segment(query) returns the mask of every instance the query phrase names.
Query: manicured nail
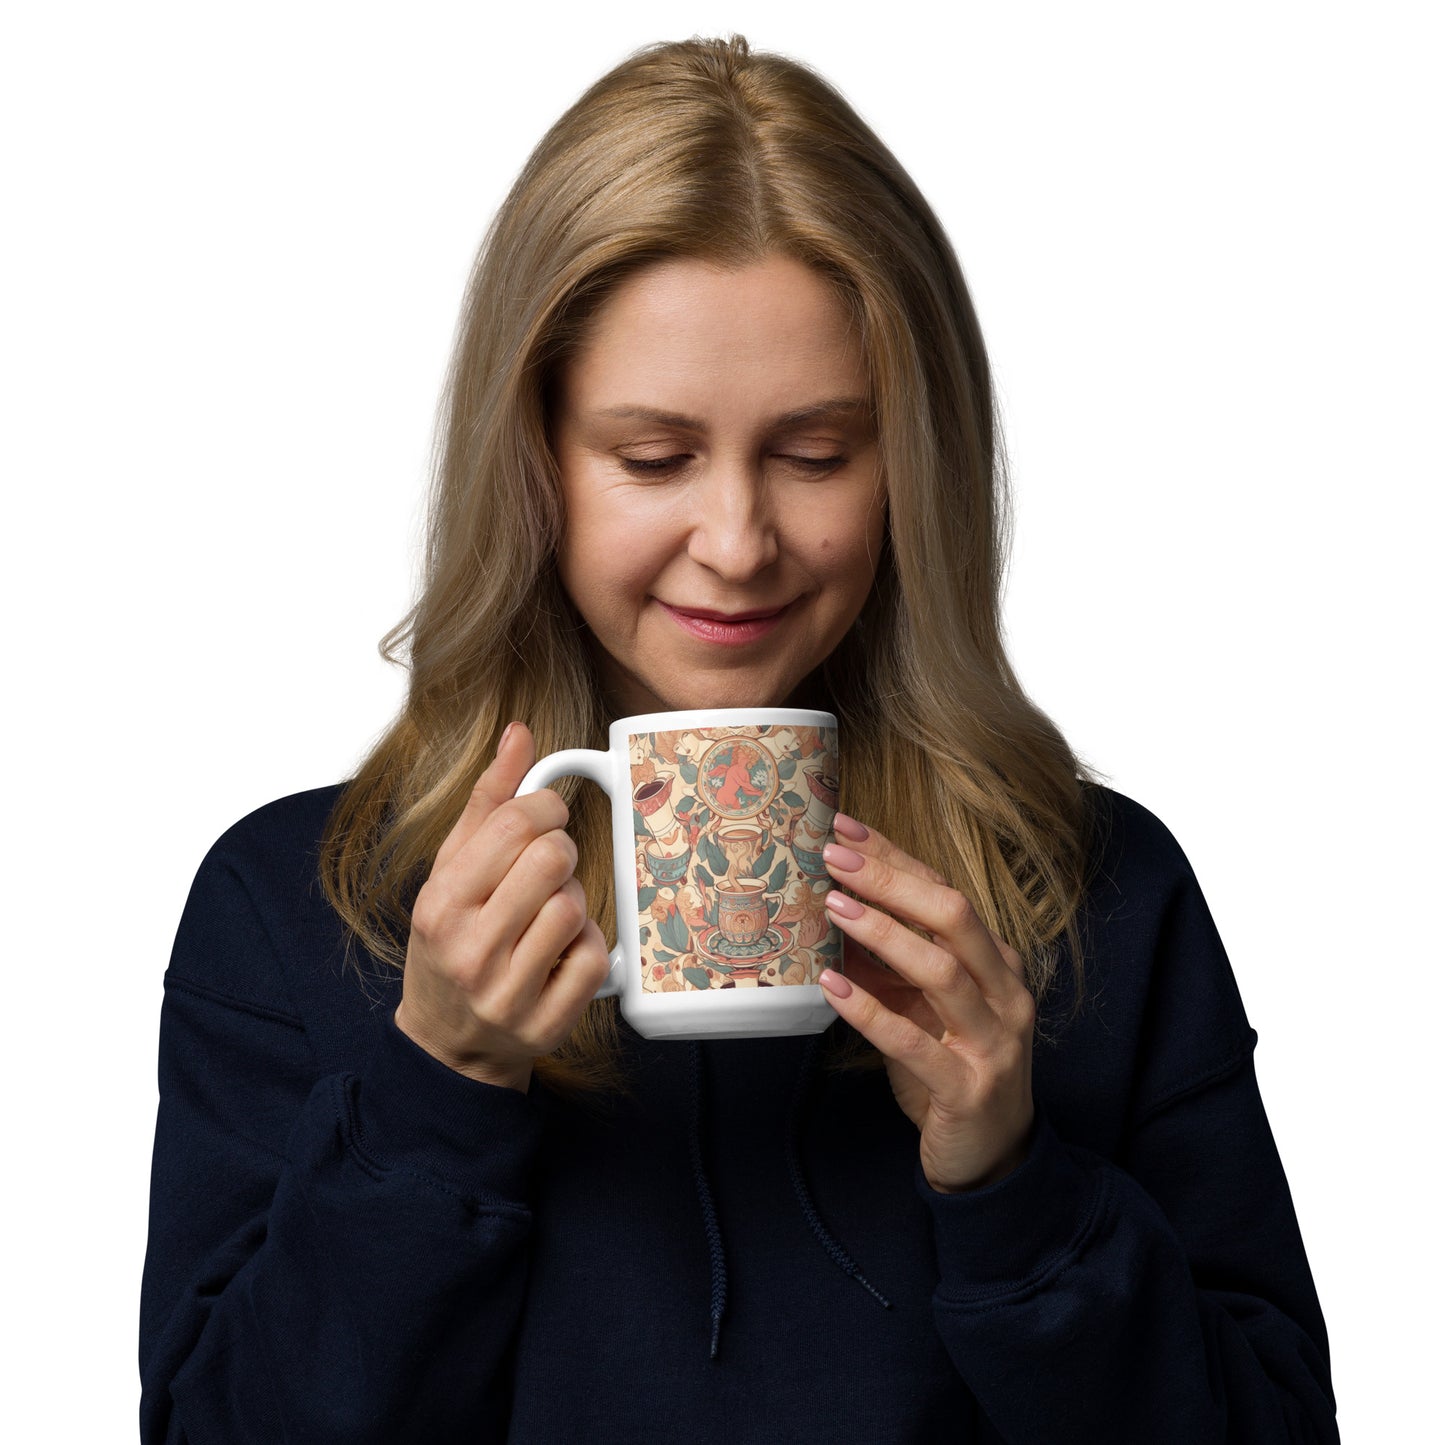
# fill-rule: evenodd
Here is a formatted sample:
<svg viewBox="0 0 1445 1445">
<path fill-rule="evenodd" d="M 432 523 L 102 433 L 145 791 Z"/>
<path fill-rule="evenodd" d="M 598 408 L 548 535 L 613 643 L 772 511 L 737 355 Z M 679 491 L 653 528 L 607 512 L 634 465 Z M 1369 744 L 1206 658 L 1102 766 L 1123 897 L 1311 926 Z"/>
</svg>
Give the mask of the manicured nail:
<svg viewBox="0 0 1445 1445">
<path fill-rule="evenodd" d="M 844 917 L 852 919 L 862 918 L 864 911 L 863 906 L 856 900 L 844 893 L 835 890 L 829 892 L 825 898 L 825 906 Z"/>
<path fill-rule="evenodd" d="M 835 813 L 833 821 L 835 831 L 842 836 L 854 842 L 866 841 L 869 836 L 869 831 L 866 826 L 847 815 L 840 813 Z"/>
<path fill-rule="evenodd" d="M 500 738 L 497 748 L 497 754 L 500 755 L 506 745 L 509 738 L 518 725 L 515 721 L 508 724 Z"/>
<path fill-rule="evenodd" d="M 825 862 L 844 871 L 855 871 L 861 868 L 865 861 L 863 857 L 853 850 L 834 843 L 828 843 L 823 850 Z"/>
<path fill-rule="evenodd" d="M 821 985 L 836 997 L 843 998 L 850 996 L 853 990 L 852 986 L 846 978 L 830 969 L 825 969 L 820 975 L 819 981 Z"/>
</svg>

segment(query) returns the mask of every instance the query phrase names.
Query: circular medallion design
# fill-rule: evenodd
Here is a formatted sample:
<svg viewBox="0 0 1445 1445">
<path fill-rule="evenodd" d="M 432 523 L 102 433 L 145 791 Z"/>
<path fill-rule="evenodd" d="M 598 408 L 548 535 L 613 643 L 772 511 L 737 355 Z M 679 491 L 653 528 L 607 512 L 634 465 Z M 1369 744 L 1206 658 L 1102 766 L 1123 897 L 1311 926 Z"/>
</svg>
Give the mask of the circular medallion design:
<svg viewBox="0 0 1445 1445">
<path fill-rule="evenodd" d="M 751 818 L 764 810 L 779 790 L 779 778 L 776 764 L 769 751 L 754 740 L 744 737 L 728 737 L 712 744 L 698 762 L 697 792 L 717 816 L 726 819 Z"/>
</svg>

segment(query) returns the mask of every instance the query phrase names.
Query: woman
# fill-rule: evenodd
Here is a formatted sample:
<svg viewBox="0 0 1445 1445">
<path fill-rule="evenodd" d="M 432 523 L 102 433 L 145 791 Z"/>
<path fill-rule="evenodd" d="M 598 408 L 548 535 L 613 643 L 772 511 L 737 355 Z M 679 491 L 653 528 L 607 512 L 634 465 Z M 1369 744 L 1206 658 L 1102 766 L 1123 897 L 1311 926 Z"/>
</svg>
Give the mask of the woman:
<svg viewBox="0 0 1445 1445">
<path fill-rule="evenodd" d="M 1253 1033 L 1188 861 L 1146 810 L 1094 783 L 1014 680 L 1000 641 L 1001 478 L 986 354 L 957 263 L 925 200 L 846 102 L 807 69 L 734 41 L 651 46 L 596 83 L 543 139 L 494 222 L 473 275 L 456 348 L 423 596 L 387 647 L 409 640 L 412 687 L 403 714 L 350 783 L 276 801 L 229 829 L 199 869 L 167 976 L 151 1230 L 142 1312 L 143 1431 L 147 1440 L 1143 1440 L 1335 1440 L 1325 1328 L 1251 1066 Z M 838 713 L 845 764 L 829 909 L 849 940 L 844 976 L 824 976 L 840 1021 L 825 1037 L 662 1043 L 642 1039 L 597 999 L 612 922 L 607 801 L 576 783 L 513 797 L 539 750 L 601 744 L 609 719 L 648 709 L 740 704 L 825 706 Z"/>
</svg>

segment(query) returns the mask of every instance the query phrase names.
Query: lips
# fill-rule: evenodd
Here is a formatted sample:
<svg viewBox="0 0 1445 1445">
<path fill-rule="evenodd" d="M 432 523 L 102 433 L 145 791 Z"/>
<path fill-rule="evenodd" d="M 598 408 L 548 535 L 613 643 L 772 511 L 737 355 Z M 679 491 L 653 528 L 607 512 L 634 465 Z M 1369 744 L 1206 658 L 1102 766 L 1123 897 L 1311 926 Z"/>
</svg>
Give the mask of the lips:
<svg viewBox="0 0 1445 1445">
<path fill-rule="evenodd" d="M 742 646 L 758 640 L 770 632 L 790 609 L 791 603 L 773 609 L 752 609 L 730 612 L 694 607 L 680 608 L 658 600 L 660 605 L 683 631 L 703 642 L 728 646 Z"/>
<path fill-rule="evenodd" d="M 783 604 L 777 607 L 756 609 L 731 613 L 711 609 L 692 607 L 684 607 L 663 603 L 671 611 L 685 616 L 726 623 L 736 623 L 772 617 L 783 611 L 788 604 Z"/>
</svg>

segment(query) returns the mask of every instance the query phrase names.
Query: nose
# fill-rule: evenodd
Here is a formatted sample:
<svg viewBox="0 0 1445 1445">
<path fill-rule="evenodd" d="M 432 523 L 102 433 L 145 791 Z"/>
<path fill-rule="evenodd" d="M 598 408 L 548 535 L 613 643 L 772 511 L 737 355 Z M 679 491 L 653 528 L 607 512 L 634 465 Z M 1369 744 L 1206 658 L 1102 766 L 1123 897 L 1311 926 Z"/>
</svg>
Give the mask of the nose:
<svg viewBox="0 0 1445 1445">
<path fill-rule="evenodd" d="M 694 495 L 696 510 L 692 518 L 688 544 L 689 557 L 727 582 L 745 582 L 773 563 L 779 555 L 777 530 L 766 480 L 757 469 L 738 463 L 717 466 Z"/>
</svg>

